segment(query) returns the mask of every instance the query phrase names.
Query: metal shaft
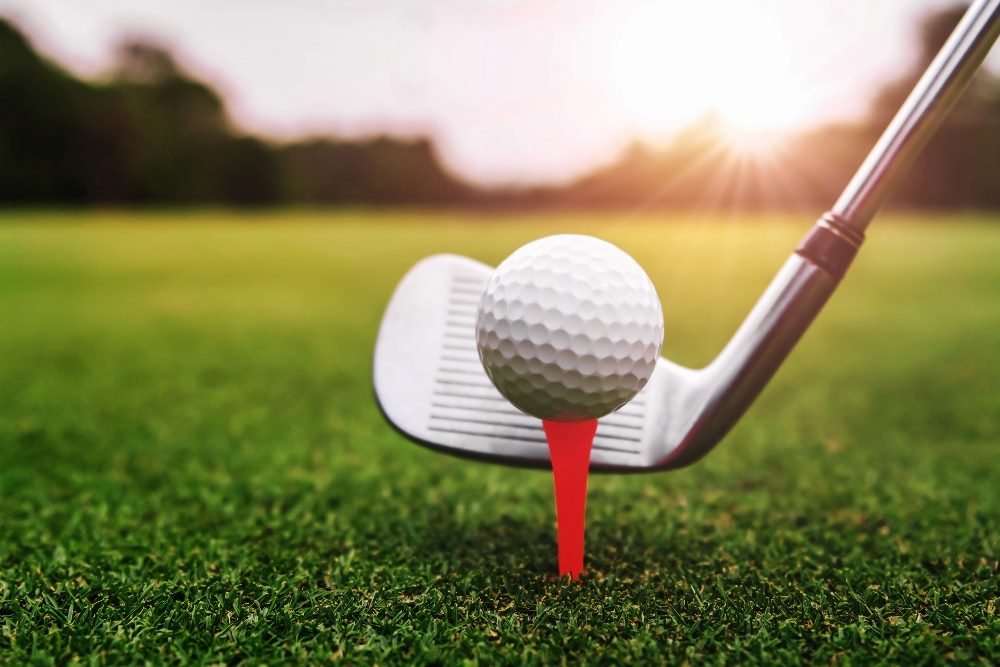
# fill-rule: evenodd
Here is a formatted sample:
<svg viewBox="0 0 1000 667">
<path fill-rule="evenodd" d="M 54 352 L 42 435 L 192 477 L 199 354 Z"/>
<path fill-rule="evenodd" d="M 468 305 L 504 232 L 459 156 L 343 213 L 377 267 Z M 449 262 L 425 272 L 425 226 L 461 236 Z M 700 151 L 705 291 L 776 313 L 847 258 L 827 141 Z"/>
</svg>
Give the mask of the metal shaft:
<svg viewBox="0 0 1000 667">
<path fill-rule="evenodd" d="M 889 193 L 892 183 L 911 162 L 950 111 L 992 47 L 1000 32 L 1000 0 L 976 0 L 967 11 L 833 207 L 832 212 L 845 224 L 862 234 Z"/>
</svg>

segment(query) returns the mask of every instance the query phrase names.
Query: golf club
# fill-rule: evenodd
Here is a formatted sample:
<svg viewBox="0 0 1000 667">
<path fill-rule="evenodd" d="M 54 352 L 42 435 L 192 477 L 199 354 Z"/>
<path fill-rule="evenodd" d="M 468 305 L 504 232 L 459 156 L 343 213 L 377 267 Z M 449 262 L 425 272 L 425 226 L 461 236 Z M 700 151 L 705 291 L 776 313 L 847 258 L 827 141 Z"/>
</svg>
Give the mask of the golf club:
<svg viewBox="0 0 1000 667">
<path fill-rule="evenodd" d="M 901 172 L 910 164 L 953 106 L 991 48 L 1000 31 L 1000 0 L 979 0 L 970 7 L 830 211 L 823 215 L 787 260 L 727 345 L 709 365 L 696 371 L 661 358 L 648 384 L 628 405 L 600 420 L 591 456 L 591 471 L 640 472 L 679 468 L 700 459 L 721 440 L 753 402 L 835 290 L 864 239 L 864 232 Z M 447 453 L 513 465 L 548 468 L 549 454 L 540 421 L 519 412 L 498 393 L 483 370 L 476 351 L 475 322 L 478 302 L 492 267 L 455 255 L 436 255 L 419 262 L 404 277 L 392 297 L 381 324 L 375 348 L 373 377 L 376 399 L 387 420 L 406 437 Z"/>
</svg>

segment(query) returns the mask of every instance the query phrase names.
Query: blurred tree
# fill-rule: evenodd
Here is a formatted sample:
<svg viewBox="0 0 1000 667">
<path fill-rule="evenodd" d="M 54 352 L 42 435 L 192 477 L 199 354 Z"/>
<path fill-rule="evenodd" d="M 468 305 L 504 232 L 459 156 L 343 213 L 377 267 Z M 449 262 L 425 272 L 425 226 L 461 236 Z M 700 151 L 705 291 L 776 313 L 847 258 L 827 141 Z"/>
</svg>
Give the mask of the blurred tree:
<svg viewBox="0 0 1000 667">
<path fill-rule="evenodd" d="M 218 200 L 222 190 L 220 167 L 230 131 L 222 99 L 209 87 L 186 76 L 165 49 L 146 43 L 129 41 L 120 46 L 114 70 L 115 78 L 102 90 L 107 105 L 101 109 L 110 116 L 102 120 L 101 127 L 108 135 L 99 138 L 97 147 L 109 143 L 121 148 L 114 152 L 123 163 L 114 168 L 116 173 L 124 175 L 124 182 L 113 186 L 118 195 L 128 201 L 185 203 Z"/>
<path fill-rule="evenodd" d="M 180 69 L 172 55 L 163 48 L 139 39 L 129 39 L 118 45 L 116 61 L 113 70 L 116 79 L 123 82 L 148 84 L 155 85 L 177 78 L 181 75 Z"/>
<path fill-rule="evenodd" d="M 288 199 L 313 203 L 390 204 L 443 204 L 469 202 L 475 193 L 472 188 L 459 182 L 441 167 L 431 143 L 425 139 L 406 141 L 379 137 L 370 140 L 348 143 L 319 139 L 289 145 L 281 151 Z"/>
<path fill-rule="evenodd" d="M 276 147 L 259 139 L 234 133 L 221 98 L 212 88 L 188 75 L 165 47 L 134 38 L 121 43 L 107 81 L 91 84 L 78 80 L 39 57 L 24 37 L 10 24 L 0 19 L 0 202 L 84 202 L 171 204 L 222 202 L 244 205 L 263 205 L 292 200 L 317 203 L 412 204 L 444 204 L 468 201 L 476 192 L 444 171 L 429 140 L 397 140 L 385 137 L 349 142 L 324 139 Z"/>
<path fill-rule="evenodd" d="M 17 202 L 39 200 L 62 202 L 79 201 L 86 197 L 86 187 L 82 177 L 85 165 L 83 156 L 87 127 L 81 119 L 88 117 L 93 100 L 88 87 L 38 56 L 21 34 L 8 23 L 0 20 L 0 200 Z"/>
<path fill-rule="evenodd" d="M 242 206 L 268 205 L 278 203 L 282 198 L 281 185 L 280 158 L 275 149 L 257 138 L 251 137 L 234 137 L 227 139 L 222 149 L 221 182 L 223 201 L 230 204 Z"/>
</svg>

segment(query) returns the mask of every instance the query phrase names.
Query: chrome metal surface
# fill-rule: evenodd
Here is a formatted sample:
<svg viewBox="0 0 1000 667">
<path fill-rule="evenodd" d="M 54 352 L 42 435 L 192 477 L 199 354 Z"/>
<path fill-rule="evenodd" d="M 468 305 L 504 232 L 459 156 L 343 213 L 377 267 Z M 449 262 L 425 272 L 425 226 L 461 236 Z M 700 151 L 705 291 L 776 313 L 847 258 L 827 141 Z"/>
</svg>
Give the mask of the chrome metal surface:
<svg viewBox="0 0 1000 667">
<path fill-rule="evenodd" d="M 548 467 L 549 459 L 540 421 L 518 411 L 498 393 L 483 370 L 476 353 L 474 315 L 478 298 L 492 269 L 478 262 L 454 255 L 437 255 L 421 261 L 404 277 L 390 301 L 376 342 L 374 372 L 375 397 L 389 422 L 410 439 L 453 454 L 521 466 Z M 734 337 L 713 363 L 701 370 L 691 370 L 661 358 L 649 383 L 629 405 L 600 420 L 591 460 L 592 470 L 636 472 L 682 467 L 698 459 L 720 440 L 765 385 L 837 284 L 826 273 L 796 254 L 784 265 Z"/>
<path fill-rule="evenodd" d="M 550 463 L 540 421 L 518 411 L 497 392 L 481 366 L 475 345 L 475 309 L 492 267 L 455 255 L 436 255 L 420 262 L 402 279 L 388 306 L 377 338 L 374 359 L 374 384 L 377 401 L 388 421 L 407 437 L 449 453 L 517 465 L 545 467 Z M 618 470 L 642 470 L 667 457 L 666 444 L 649 425 L 661 418 L 658 407 L 668 399 L 666 393 L 683 387 L 679 374 L 658 365 L 652 380 L 634 400 L 620 410 L 600 420 L 590 463 L 595 469 Z"/>
</svg>

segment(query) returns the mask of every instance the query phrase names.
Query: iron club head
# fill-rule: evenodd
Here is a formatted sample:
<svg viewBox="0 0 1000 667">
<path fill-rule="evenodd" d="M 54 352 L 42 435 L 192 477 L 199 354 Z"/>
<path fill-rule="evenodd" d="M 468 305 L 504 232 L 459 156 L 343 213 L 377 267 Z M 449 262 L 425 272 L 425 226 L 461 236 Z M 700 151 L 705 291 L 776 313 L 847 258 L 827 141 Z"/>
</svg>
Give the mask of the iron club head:
<svg viewBox="0 0 1000 667">
<path fill-rule="evenodd" d="M 540 421 L 519 412 L 498 393 L 483 370 L 475 348 L 475 309 L 492 268 L 478 262 L 454 255 L 436 255 L 417 263 L 398 285 L 384 316 L 375 347 L 374 386 L 377 400 L 388 421 L 410 439 L 449 453 L 515 465 L 548 467 L 549 456 Z M 697 460 L 721 439 L 763 387 L 836 285 L 836 278 L 804 256 L 796 253 L 787 261 L 739 331 L 711 365 L 695 371 L 661 358 L 648 384 L 628 405 L 600 420 L 591 458 L 592 470 L 636 472 L 675 468 Z M 823 229 L 822 242 L 840 238 Z"/>
</svg>

